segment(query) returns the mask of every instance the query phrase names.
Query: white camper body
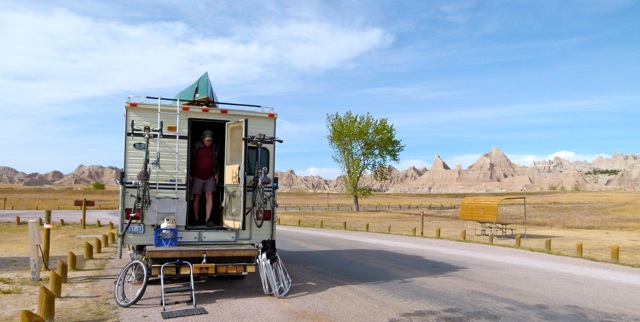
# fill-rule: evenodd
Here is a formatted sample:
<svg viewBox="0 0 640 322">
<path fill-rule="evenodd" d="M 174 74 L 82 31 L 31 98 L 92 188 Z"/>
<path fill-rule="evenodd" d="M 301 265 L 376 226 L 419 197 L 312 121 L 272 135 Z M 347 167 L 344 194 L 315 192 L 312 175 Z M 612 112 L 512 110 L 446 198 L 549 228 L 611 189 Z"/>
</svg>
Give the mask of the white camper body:
<svg viewBox="0 0 640 322">
<path fill-rule="evenodd" d="M 144 258 L 151 268 L 151 275 L 157 274 L 158 265 L 171 260 L 179 259 L 208 265 L 195 268 L 195 273 L 218 275 L 243 275 L 256 271 L 255 260 L 258 253 L 257 247 L 263 240 L 276 240 L 275 208 L 259 229 L 253 222 L 254 218 L 251 214 L 253 188 L 250 183 L 256 174 L 257 148 L 244 140 L 246 136 L 261 135 L 275 137 L 277 115 L 272 108 L 250 105 L 217 103 L 212 107 L 202 104 L 184 104 L 177 100 L 146 97 L 129 97 L 125 105 L 124 167 L 121 179 L 120 214 L 120 252 L 125 245 L 138 258 Z M 213 193 L 213 209 L 210 218 L 213 224 L 206 225 L 201 221 L 205 218 L 206 200 L 204 193 L 200 199 L 200 222 L 195 221 L 193 198 L 189 180 L 195 143 L 201 140 L 204 130 L 211 130 L 214 135 L 213 141 L 218 153 L 219 180 Z M 152 129 L 148 145 L 149 164 L 148 168 L 150 205 L 143 210 L 143 216 L 137 216 L 133 211 L 139 180 L 138 174 L 142 170 L 146 144 L 144 136 L 135 130 L 146 126 Z M 268 188 L 275 198 L 277 180 L 274 176 L 275 164 L 275 143 L 262 146 L 260 170 L 265 166 L 268 170 L 266 174 L 273 183 Z M 164 228 L 178 233 L 174 240 L 164 238 L 157 233 Z"/>
</svg>

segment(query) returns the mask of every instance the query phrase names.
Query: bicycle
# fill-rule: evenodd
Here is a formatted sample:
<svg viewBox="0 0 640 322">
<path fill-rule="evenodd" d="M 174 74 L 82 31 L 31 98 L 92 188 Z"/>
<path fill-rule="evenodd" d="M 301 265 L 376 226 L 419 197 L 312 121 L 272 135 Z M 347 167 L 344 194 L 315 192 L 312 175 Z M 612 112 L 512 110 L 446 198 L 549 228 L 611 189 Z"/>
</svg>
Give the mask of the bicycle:
<svg viewBox="0 0 640 322">
<path fill-rule="evenodd" d="M 146 289 L 149 275 L 148 265 L 145 261 L 138 258 L 138 253 L 129 252 L 132 260 L 125 266 L 119 275 L 115 283 L 114 292 L 114 297 L 117 304 L 122 307 L 128 307 L 134 304 L 141 299 Z M 145 141 L 143 147 L 139 144 L 133 145 L 137 149 L 144 149 L 144 153 L 142 169 L 137 175 L 137 189 L 136 196 L 130 195 L 135 198 L 134 206 L 126 226 L 124 226 L 119 238 L 123 240 L 134 218 L 141 220 L 144 218 L 144 213 L 151 202 L 149 184 L 150 175 L 148 167 L 149 161 L 149 140 L 154 133 L 158 133 L 162 136 L 162 122 L 158 129 L 152 129 L 147 124 L 141 129 L 133 127 L 135 122 L 131 121 L 131 134 L 137 133 L 141 133 Z"/>
<path fill-rule="evenodd" d="M 273 194 L 273 186 L 269 193 L 265 188 L 267 185 L 271 184 L 271 180 L 267 175 L 268 171 L 268 167 L 262 167 L 262 146 L 265 144 L 283 143 L 283 140 L 273 137 L 269 137 L 264 134 L 259 134 L 255 136 L 244 137 L 242 140 L 257 146 L 257 152 L 255 168 L 256 170 L 251 185 L 253 187 L 252 206 L 245 215 L 252 213 L 256 226 L 260 229 L 263 225 L 266 211 L 270 211 L 270 215 L 274 213 L 275 205 Z"/>
</svg>

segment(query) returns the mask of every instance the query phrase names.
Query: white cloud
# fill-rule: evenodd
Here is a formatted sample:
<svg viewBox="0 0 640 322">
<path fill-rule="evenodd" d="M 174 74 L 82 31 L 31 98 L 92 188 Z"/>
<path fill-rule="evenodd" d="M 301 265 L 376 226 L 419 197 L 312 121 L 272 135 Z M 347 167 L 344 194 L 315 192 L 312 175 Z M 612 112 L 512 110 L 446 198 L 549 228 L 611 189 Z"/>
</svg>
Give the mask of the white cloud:
<svg viewBox="0 0 640 322">
<path fill-rule="evenodd" d="M 317 176 L 321 177 L 325 179 L 336 179 L 341 173 L 340 169 L 336 168 L 322 168 L 310 167 L 309 169 L 303 170 L 299 172 L 295 171 L 297 175 L 304 176 Z"/>
</svg>

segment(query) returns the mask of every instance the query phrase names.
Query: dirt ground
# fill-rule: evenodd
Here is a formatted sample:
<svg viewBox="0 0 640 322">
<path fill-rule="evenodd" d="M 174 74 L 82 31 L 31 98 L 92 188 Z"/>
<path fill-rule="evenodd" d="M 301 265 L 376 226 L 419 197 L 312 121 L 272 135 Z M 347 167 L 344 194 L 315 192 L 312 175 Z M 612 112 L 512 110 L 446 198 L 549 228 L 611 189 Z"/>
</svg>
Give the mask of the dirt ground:
<svg viewBox="0 0 640 322">
<path fill-rule="evenodd" d="M 102 234 L 108 234 L 109 228 L 104 226 L 100 228 L 87 226 L 85 230 L 81 229 L 78 224 L 72 224 L 61 227 L 55 227 L 50 233 L 51 244 L 49 269 L 56 271 L 58 260 L 68 263 L 68 253 L 72 252 L 76 255 L 77 265 L 77 271 L 68 271 L 67 283 L 62 284 L 61 297 L 55 300 L 55 318 L 59 321 L 117 321 L 117 308 L 110 292 L 104 283 L 113 283 L 115 276 L 104 274 L 104 269 L 117 250 L 114 244 L 101 249 L 102 253 L 94 253 L 94 259 L 84 260 L 84 245 L 86 241 L 95 246 L 95 238 L 101 238 Z M 7 321 L 18 321 L 23 310 L 37 312 L 39 286 L 49 287 L 49 271 L 43 270 L 40 274 L 40 280 L 36 282 L 31 282 L 31 272 L 29 268 L 29 258 L 28 225 L 24 224 L 16 227 L 14 223 L 0 223 L 0 230 L 2 238 L 0 242 L 0 308 L 0 320 Z"/>
</svg>

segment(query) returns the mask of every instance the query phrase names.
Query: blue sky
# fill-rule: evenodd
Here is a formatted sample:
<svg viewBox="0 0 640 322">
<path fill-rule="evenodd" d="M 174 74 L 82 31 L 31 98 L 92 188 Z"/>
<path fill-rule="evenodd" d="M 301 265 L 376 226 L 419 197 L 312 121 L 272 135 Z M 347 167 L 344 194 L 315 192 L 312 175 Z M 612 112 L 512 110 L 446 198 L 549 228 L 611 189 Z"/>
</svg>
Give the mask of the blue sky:
<svg viewBox="0 0 640 322">
<path fill-rule="evenodd" d="M 277 135 L 286 141 L 277 150 L 277 170 L 293 169 L 297 174 L 334 178 L 340 173 L 326 139 L 326 115 L 349 110 L 356 114 L 370 113 L 376 118 L 387 118 L 397 131 L 397 136 L 406 146 L 396 167 L 403 170 L 411 166 L 430 167 L 436 154 L 452 167 L 459 164 L 466 168 L 494 146 L 500 148 L 514 162 L 525 165 L 557 155 L 573 161 L 590 161 L 599 156 L 639 153 L 640 144 L 640 1 L 347 1 L 0 1 L 0 136 L 0 164 L 28 173 L 58 170 L 68 174 L 79 165 L 123 166 L 123 104 L 129 94 L 171 97 L 208 71 L 220 101 L 274 106 L 279 115 Z"/>
</svg>

